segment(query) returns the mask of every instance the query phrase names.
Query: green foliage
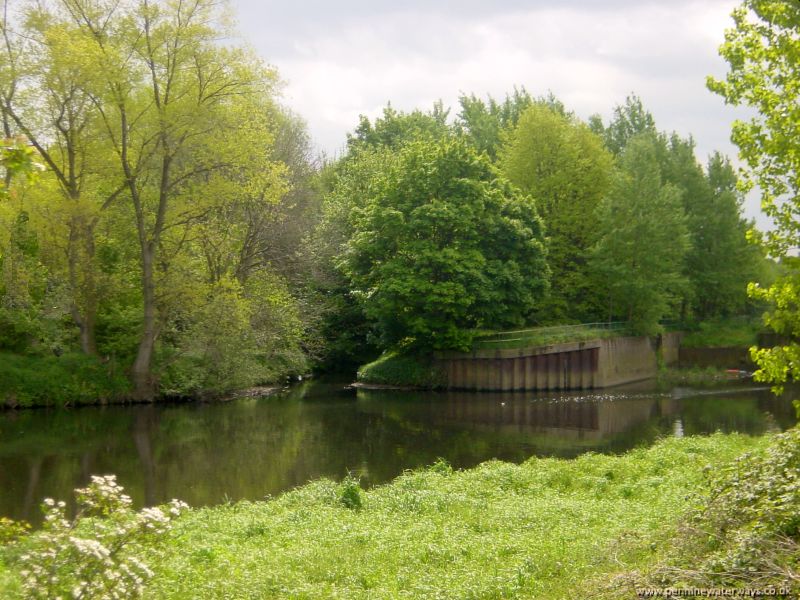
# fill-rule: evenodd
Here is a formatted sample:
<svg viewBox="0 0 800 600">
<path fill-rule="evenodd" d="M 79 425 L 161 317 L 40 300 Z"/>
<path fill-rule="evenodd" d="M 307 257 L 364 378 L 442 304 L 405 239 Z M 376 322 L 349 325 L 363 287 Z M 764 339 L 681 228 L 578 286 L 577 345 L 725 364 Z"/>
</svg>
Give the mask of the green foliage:
<svg viewBox="0 0 800 600">
<path fill-rule="evenodd" d="M 351 151 L 366 147 L 377 148 L 387 148 L 396 150 L 408 142 L 421 139 L 437 139 L 450 135 L 450 129 L 446 122 L 449 111 L 445 109 L 441 102 L 436 102 L 431 112 L 426 113 L 416 109 L 410 113 L 398 112 L 389 105 L 384 109 L 382 117 L 376 119 L 374 125 L 370 122 L 368 118 L 362 115 L 353 135 L 348 134 L 348 145 Z"/>
<path fill-rule="evenodd" d="M 640 586 L 647 585 L 693 587 L 734 587 L 765 588 L 769 586 L 790 588 L 796 593 L 800 555 L 800 519 L 797 508 L 800 503 L 800 484 L 796 475 L 800 469 L 800 431 L 796 428 L 772 438 L 768 447 L 744 454 L 734 462 L 721 468 L 706 470 L 707 482 L 675 538 L 667 547 L 666 557 L 660 565 L 649 572 L 647 582 L 639 582 Z"/>
<path fill-rule="evenodd" d="M 23 138 L 13 139 L 6 139 L 0 138 L 0 201 L 8 198 L 11 192 L 11 183 L 20 176 L 29 183 L 34 179 L 37 163 L 34 149 L 27 145 Z"/>
<path fill-rule="evenodd" d="M 681 345 L 685 347 L 726 347 L 730 346 L 749 347 L 757 344 L 757 334 L 763 330 L 760 319 L 747 317 L 734 319 L 720 319 L 704 321 L 696 325 L 696 329 L 689 329 L 686 335 L 681 339 Z"/>
<path fill-rule="evenodd" d="M 622 154 L 631 139 L 642 134 L 656 135 L 657 132 L 654 119 L 651 113 L 645 109 L 641 99 L 634 95 L 626 97 L 625 105 L 618 105 L 614 108 L 612 120 L 607 127 L 603 127 L 602 122 L 597 119 L 593 121 L 593 131 L 603 137 L 606 146 L 613 154 L 618 156 Z"/>
<path fill-rule="evenodd" d="M 202 294 L 203 301 L 183 306 L 181 311 L 175 313 L 158 361 L 164 368 L 159 374 L 162 392 L 175 395 L 215 394 L 276 381 L 288 374 L 306 373 L 307 361 L 300 348 L 302 329 L 294 302 L 285 287 L 279 283 L 271 273 L 262 273 L 249 279 L 244 287 L 236 280 L 224 279 L 206 288 Z"/>
<path fill-rule="evenodd" d="M 520 194 L 464 141 L 450 138 L 439 141 L 415 141 L 382 160 L 386 168 L 373 172 L 376 155 L 367 154 L 361 168 L 365 193 L 352 212 L 353 233 L 340 260 L 340 267 L 348 279 L 354 293 L 363 304 L 365 315 L 377 324 L 385 348 L 397 344 L 425 349 L 469 348 L 473 328 L 520 324 L 536 305 L 547 284 L 548 273 L 542 239 L 542 227 L 531 199 Z"/>
<path fill-rule="evenodd" d="M 121 367 L 113 362 L 103 363 L 97 358 L 70 352 L 61 356 L 24 356 L 0 352 L 0 404 L 11 406 L 64 406 L 122 401 L 130 395 L 130 385 Z"/>
<path fill-rule="evenodd" d="M 349 474 L 338 486 L 338 498 L 340 503 L 348 509 L 357 510 L 362 508 L 362 488 L 361 490 L 359 479 Z"/>
<path fill-rule="evenodd" d="M 394 351 L 386 352 L 374 361 L 360 367 L 357 374 L 358 381 L 365 383 L 396 386 L 412 386 L 431 389 L 444 388 L 447 382 L 445 373 L 435 366 L 432 357 L 425 355 L 403 354 Z"/>
<path fill-rule="evenodd" d="M 571 320 L 590 321 L 599 303 L 587 269 L 587 252 L 596 240 L 596 209 L 610 188 L 612 169 L 612 159 L 599 138 L 582 123 L 547 104 L 535 102 L 520 115 L 516 128 L 509 131 L 498 156 L 501 171 L 513 183 L 532 196 L 545 224 L 548 238 L 548 261 L 552 274 L 552 284 L 549 296 L 537 312 L 537 321 L 560 323 Z"/>
<path fill-rule="evenodd" d="M 301 304 L 309 278 L 298 247 L 318 215 L 318 195 L 309 183 L 314 174 L 304 124 L 276 103 L 277 75 L 244 49 L 218 43 L 230 30 L 224 6 L 208 0 L 191 3 L 123 1 L 113 6 L 78 0 L 73 3 L 23 3 L 11 7 L 0 25 L 4 60 L 0 68 L 0 114 L 5 128 L 20 139 L 0 144 L 0 174 L 5 175 L 0 210 L 0 348 L 26 354 L 79 351 L 124 365 L 139 399 L 151 399 L 158 393 L 215 392 L 251 382 L 280 379 L 306 369 L 304 316 L 315 313 Z M 34 154 L 47 170 L 36 182 L 27 181 L 35 166 Z"/>
<path fill-rule="evenodd" d="M 521 114 L 535 101 L 524 88 L 515 89 L 511 95 L 506 95 L 504 101 L 500 102 L 489 96 L 486 101 L 474 95 L 461 95 L 459 99 L 460 111 L 458 115 L 458 126 L 463 130 L 479 152 L 485 152 L 494 161 L 497 157 L 503 135 L 508 130 L 516 126 Z M 557 103 L 556 99 L 551 98 L 553 104 Z M 563 105 L 558 104 L 563 112 Z"/>
<path fill-rule="evenodd" d="M 797 216 L 800 205 L 800 120 L 797 115 L 800 92 L 797 64 L 800 53 L 800 7 L 795 3 L 776 0 L 746 0 L 733 13 L 735 27 L 727 31 L 720 53 L 729 65 L 729 71 L 724 80 L 708 79 L 708 88 L 724 97 L 731 104 L 748 106 L 757 110 L 757 115 L 748 121 L 736 121 L 733 125 L 732 137 L 749 169 L 745 183 L 747 187 L 757 185 L 761 193 L 763 211 L 774 220 L 775 227 L 760 238 L 770 256 L 780 259 L 788 272 L 767 290 L 754 283 L 749 290 L 754 298 L 769 303 L 772 307 L 765 317 L 766 324 L 780 334 L 794 339 L 800 332 L 800 271 L 794 252 L 800 243 L 800 220 Z M 792 343 L 770 349 L 753 349 L 752 354 L 760 369 L 755 376 L 759 379 L 779 385 L 788 380 L 800 378 L 800 345 Z"/>
<path fill-rule="evenodd" d="M 687 283 L 683 273 L 684 257 L 691 246 L 679 190 L 672 185 L 663 183 L 657 157 L 657 141 L 651 134 L 644 134 L 629 141 L 620 159 L 620 169 L 613 181 L 610 193 L 601 206 L 598 216 L 599 241 L 594 248 L 592 265 L 598 284 L 607 294 L 609 316 L 629 321 L 636 332 L 642 334 L 653 334 L 660 330 L 659 321 L 668 313 Z"/>
<path fill-rule="evenodd" d="M 761 443 L 749 437 L 716 435 L 711 437 L 664 440 L 653 448 L 636 450 L 623 456 L 587 455 L 575 460 L 531 459 L 520 465 L 492 461 L 466 471 L 452 471 L 436 467 L 402 475 L 391 484 L 360 492 L 363 507 L 353 511 L 339 500 L 340 484 L 320 480 L 266 502 L 245 502 L 190 511 L 174 523 L 166 541 L 166 553 L 153 567 L 155 574 L 145 593 L 158 598 L 288 597 L 409 598 L 455 597 L 462 598 L 533 597 L 555 600 L 590 597 L 620 569 L 645 568 L 657 557 L 651 546 L 661 544 L 672 532 L 672 526 L 690 505 L 685 496 L 702 490 L 704 466 L 715 468 Z"/>
</svg>

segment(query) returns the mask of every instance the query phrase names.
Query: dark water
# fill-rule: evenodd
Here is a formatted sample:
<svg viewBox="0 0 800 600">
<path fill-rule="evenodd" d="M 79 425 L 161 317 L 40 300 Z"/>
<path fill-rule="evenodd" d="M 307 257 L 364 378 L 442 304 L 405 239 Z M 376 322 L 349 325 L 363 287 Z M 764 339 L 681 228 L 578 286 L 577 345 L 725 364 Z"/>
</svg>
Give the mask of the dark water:
<svg viewBox="0 0 800 600">
<path fill-rule="evenodd" d="M 596 393 L 502 394 L 342 391 L 342 385 L 309 383 L 279 397 L 239 400 L 223 404 L 194 404 L 0 412 L 0 515 L 37 521 L 38 505 L 45 496 L 68 500 L 72 489 L 85 484 L 91 474 L 115 473 L 138 505 L 158 503 L 176 497 L 195 505 L 217 504 L 227 500 L 264 498 L 319 477 L 342 478 L 349 471 L 359 475 L 365 485 L 387 482 L 406 469 L 427 465 L 441 456 L 460 469 L 494 458 L 520 462 L 533 455 L 571 457 L 587 451 L 616 452 L 651 443 L 661 436 L 702 434 L 720 431 L 756 434 L 788 428 L 796 422 L 790 395 L 778 399 L 767 390 L 735 389 L 698 392 L 686 389 L 663 393 L 632 389 Z"/>
</svg>

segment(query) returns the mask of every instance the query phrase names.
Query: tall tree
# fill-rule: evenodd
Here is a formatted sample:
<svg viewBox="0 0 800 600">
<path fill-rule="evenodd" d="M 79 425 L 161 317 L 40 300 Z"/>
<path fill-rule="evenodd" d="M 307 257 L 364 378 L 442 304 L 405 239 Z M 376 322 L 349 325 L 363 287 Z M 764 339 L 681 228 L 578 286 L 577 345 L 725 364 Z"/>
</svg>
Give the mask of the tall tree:
<svg viewBox="0 0 800 600">
<path fill-rule="evenodd" d="M 639 134 L 646 133 L 657 134 L 654 118 L 650 112 L 646 110 L 640 98 L 635 95 L 631 95 L 626 98 L 624 105 L 618 105 L 614 108 L 612 118 L 608 126 L 604 127 L 599 117 L 593 116 L 590 122 L 593 131 L 602 136 L 607 148 L 615 155 L 621 155 L 629 140 Z"/>
<path fill-rule="evenodd" d="M 485 100 L 473 94 L 459 96 L 459 102 L 461 109 L 458 115 L 458 126 L 464 130 L 479 152 L 486 152 L 491 159 L 496 160 L 503 133 L 517 124 L 521 115 L 534 101 L 533 97 L 524 88 L 516 89 L 501 102 L 490 96 Z M 551 96 L 554 105 L 559 102 Z"/>
<path fill-rule="evenodd" d="M 109 149 L 97 143 L 96 114 L 87 85 L 91 66 L 85 53 L 87 40 L 79 24 L 74 23 L 76 6 L 69 2 L 51 4 L 28 3 L 19 18 L 22 30 L 13 30 L 6 2 L 2 25 L 4 53 L 8 60 L 0 72 L 0 111 L 6 132 L 23 135 L 36 150 L 57 184 L 57 190 L 63 201 L 63 217 L 67 224 L 68 234 L 63 250 L 67 258 L 68 280 L 70 289 L 72 317 L 79 330 L 82 350 L 90 354 L 96 351 L 95 328 L 98 299 L 95 231 L 103 210 L 118 197 L 125 186 L 121 177 L 100 186 L 98 180 L 107 164 L 105 157 Z M 98 14 L 111 7 L 100 4 L 94 9 Z"/>
<path fill-rule="evenodd" d="M 138 398 L 152 399 L 156 385 L 152 370 L 157 338 L 178 308 L 187 303 L 186 292 L 194 289 L 194 300 L 218 294 L 221 299 L 241 296 L 225 287 L 234 270 L 241 286 L 255 264 L 250 262 L 246 219 L 285 193 L 285 169 L 271 158 L 274 73 L 265 69 L 245 51 L 218 44 L 226 25 L 223 6 L 212 0 L 186 2 L 78 0 L 32 3 L 25 20 L 31 52 L 4 73 L 16 78 L 13 86 L 1 81 L 3 111 L 42 156 L 65 199 L 74 205 L 68 239 L 70 279 L 82 293 L 76 310 L 82 331 L 90 332 L 98 300 L 95 283 L 105 267 L 94 256 L 100 216 L 110 212 L 118 240 L 135 240 L 139 274 L 140 326 L 131 373 Z M 220 214 L 237 217 L 226 229 L 208 227 Z M 95 343 L 87 333 L 84 349 L 91 352 Z M 205 278 L 211 289 L 197 286 Z"/>
<path fill-rule="evenodd" d="M 384 147 L 396 149 L 404 144 L 422 138 L 436 139 L 450 133 L 450 127 L 447 123 L 449 109 L 445 109 L 441 101 L 437 101 L 429 112 L 425 112 L 417 109 L 409 113 L 398 111 L 390 105 L 384 108 L 382 116 L 376 119 L 374 124 L 366 117 L 362 115 L 358 125 L 353 134 L 348 134 L 348 148 L 352 150 L 365 147 Z"/>
<path fill-rule="evenodd" d="M 354 235 L 347 243 L 340 263 L 368 317 L 376 322 L 385 346 L 402 345 L 426 349 L 466 349 L 470 344 L 474 328 L 522 324 L 543 294 L 548 276 L 540 221 L 531 199 L 520 194 L 463 140 L 451 137 L 438 140 L 421 140 L 403 145 L 396 153 L 376 159 L 372 157 L 362 173 L 379 166 L 364 183 L 365 195 L 353 218 Z"/>
<path fill-rule="evenodd" d="M 679 190 L 672 185 L 663 183 L 657 155 L 657 141 L 652 134 L 644 133 L 629 140 L 620 158 L 619 169 L 613 180 L 610 192 L 602 204 L 598 214 L 599 241 L 594 248 L 591 265 L 599 288 L 607 294 L 609 318 L 618 318 L 630 321 L 639 334 L 650 334 L 658 332 L 660 319 L 667 315 L 686 284 L 683 269 L 685 256 L 690 246 L 689 236 Z"/>
<path fill-rule="evenodd" d="M 726 41 L 720 48 L 720 54 L 728 62 L 729 70 L 724 80 L 708 79 L 709 88 L 724 97 L 728 103 L 752 107 L 758 114 L 748 121 L 735 121 L 731 135 L 748 167 L 747 180 L 748 185 L 757 184 L 762 194 L 762 210 L 774 220 L 775 228 L 764 235 L 763 240 L 769 255 L 781 259 L 786 268 L 786 274 L 767 290 L 752 285 L 753 295 L 771 302 L 773 307 L 766 315 L 766 323 L 779 333 L 797 340 L 800 333 L 800 265 L 794 253 L 800 245 L 800 70 L 800 3 L 781 0 L 745 0 L 733 13 L 735 27 L 726 32 Z M 800 344 L 793 341 L 779 347 L 754 351 L 753 356 L 761 368 L 756 377 L 779 385 L 789 379 L 800 379 Z"/>
<path fill-rule="evenodd" d="M 602 141 L 581 122 L 558 111 L 547 104 L 536 102 L 523 112 L 515 129 L 510 131 L 499 154 L 499 164 L 504 176 L 534 198 L 545 225 L 549 243 L 548 259 L 552 272 L 552 284 L 550 296 L 537 313 L 539 320 L 558 322 L 590 318 L 595 309 L 594 294 L 586 266 L 586 253 L 596 240 L 594 223 L 596 207 L 609 189 L 612 157 L 603 147 Z"/>
</svg>

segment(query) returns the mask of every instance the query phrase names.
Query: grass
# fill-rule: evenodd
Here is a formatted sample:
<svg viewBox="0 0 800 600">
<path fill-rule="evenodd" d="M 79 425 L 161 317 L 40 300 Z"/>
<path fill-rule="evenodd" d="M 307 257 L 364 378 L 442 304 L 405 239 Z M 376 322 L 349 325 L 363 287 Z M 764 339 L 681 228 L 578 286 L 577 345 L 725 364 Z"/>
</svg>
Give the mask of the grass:
<svg viewBox="0 0 800 600">
<path fill-rule="evenodd" d="M 430 357 L 422 357 L 400 354 L 396 352 L 386 352 L 376 360 L 359 368 L 357 375 L 358 382 L 394 386 L 408 386 L 432 389 L 446 387 L 446 374 L 435 366 Z"/>
<path fill-rule="evenodd" d="M 484 332 L 473 341 L 473 349 L 513 349 L 537 346 L 544 346 L 560 343 L 577 342 L 598 339 L 603 339 L 630 334 L 630 329 L 623 323 L 600 323 L 596 324 L 590 324 L 544 327 L 508 332 Z"/>
<path fill-rule="evenodd" d="M 683 347 L 691 348 L 706 347 L 747 347 L 756 345 L 758 333 L 764 329 L 759 318 L 734 318 L 709 321 L 700 323 L 692 330 L 688 330 L 681 343 Z"/>
<path fill-rule="evenodd" d="M 57 356 L 30 356 L 0 352 L 0 405 L 25 407 L 36 406 L 63 406 L 109 402 L 123 399 L 131 389 L 122 369 L 113 370 L 113 365 L 103 363 L 97 358 L 73 353 Z"/>
<path fill-rule="evenodd" d="M 660 389 L 670 388 L 676 386 L 688 386 L 707 387 L 717 386 L 722 382 L 737 382 L 743 380 L 736 374 L 731 374 L 725 369 L 714 367 L 698 367 L 676 368 L 661 368 L 657 376 L 657 383 Z"/>
<path fill-rule="evenodd" d="M 580 598 L 634 598 L 633 585 L 657 584 L 674 565 L 700 565 L 741 542 L 737 527 L 750 528 L 753 515 L 763 514 L 784 533 L 797 531 L 795 484 L 779 474 L 797 466 L 800 444 L 796 430 L 776 455 L 772 437 L 753 438 L 735 434 L 663 439 L 655 445 L 618 456 L 587 454 L 572 460 L 532 458 L 521 465 L 492 461 L 466 471 L 454 471 L 442 460 L 424 470 L 406 473 L 390 484 L 364 491 L 352 477 L 338 483 L 321 479 L 274 499 L 191 510 L 185 514 L 146 559 L 155 571 L 144 598 L 162 599 L 217 598 L 344 598 L 353 599 L 426 598 L 543 598 L 549 600 Z M 0 548 L 0 597 L 20 598 L 18 566 L 11 563 L 15 552 Z M 699 536 L 685 530 L 696 514 L 709 515 L 705 507 L 726 506 L 726 513 L 716 510 Z M 726 529 L 731 545 L 707 547 L 714 529 Z M 724 491 L 744 472 L 751 476 L 732 493 Z M 715 473 L 727 474 L 722 484 L 708 481 Z M 733 462 L 746 451 L 757 460 Z M 668 580 L 679 585 L 686 578 Z"/>
<path fill-rule="evenodd" d="M 520 465 L 492 461 L 469 471 L 453 472 L 442 462 L 426 470 L 405 474 L 390 484 L 359 493 L 359 502 L 352 502 L 352 482 L 317 481 L 270 501 L 241 503 L 193 511 L 178 522 L 167 540 L 166 554 L 160 559 L 147 596 L 151 598 L 545 598 L 549 600 L 585 597 L 622 568 L 646 568 L 656 562 L 658 545 L 671 537 L 676 522 L 689 504 L 686 497 L 702 489 L 706 465 L 718 466 L 764 442 L 743 436 L 718 434 L 710 437 L 663 440 L 653 448 L 636 450 L 622 456 L 586 455 L 574 460 L 532 459 Z"/>
</svg>

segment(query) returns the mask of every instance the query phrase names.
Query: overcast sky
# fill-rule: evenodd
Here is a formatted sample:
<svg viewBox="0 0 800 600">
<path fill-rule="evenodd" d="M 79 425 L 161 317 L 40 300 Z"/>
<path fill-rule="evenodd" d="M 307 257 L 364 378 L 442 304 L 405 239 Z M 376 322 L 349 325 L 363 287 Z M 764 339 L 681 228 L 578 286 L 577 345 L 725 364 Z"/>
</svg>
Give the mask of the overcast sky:
<svg viewBox="0 0 800 600">
<path fill-rule="evenodd" d="M 315 145 L 329 155 L 342 152 L 347 132 L 353 130 L 361 113 L 374 118 L 389 101 L 400 110 L 429 109 L 438 98 L 456 110 L 460 92 L 501 98 L 516 85 L 538 95 L 551 91 L 582 118 L 598 112 L 606 121 L 615 107 L 632 91 L 640 96 L 661 129 L 695 137 L 698 158 L 702 163 L 715 148 L 736 159 L 736 149 L 729 141 L 731 121 L 745 115 L 705 89 L 706 75 L 723 76 L 727 67 L 716 52 L 730 23 L 730 11 L 739 3 L 734 0 L 591 1 L 479 0 L 340 1 L 232 0 L 241 34 L 267 62 L 275 66 L 285 83 L 284 102 L 307 121 Z M 758 200 L 752 196 L 746 202 L 747 217 L 759 217 Z"/>
</svg>

